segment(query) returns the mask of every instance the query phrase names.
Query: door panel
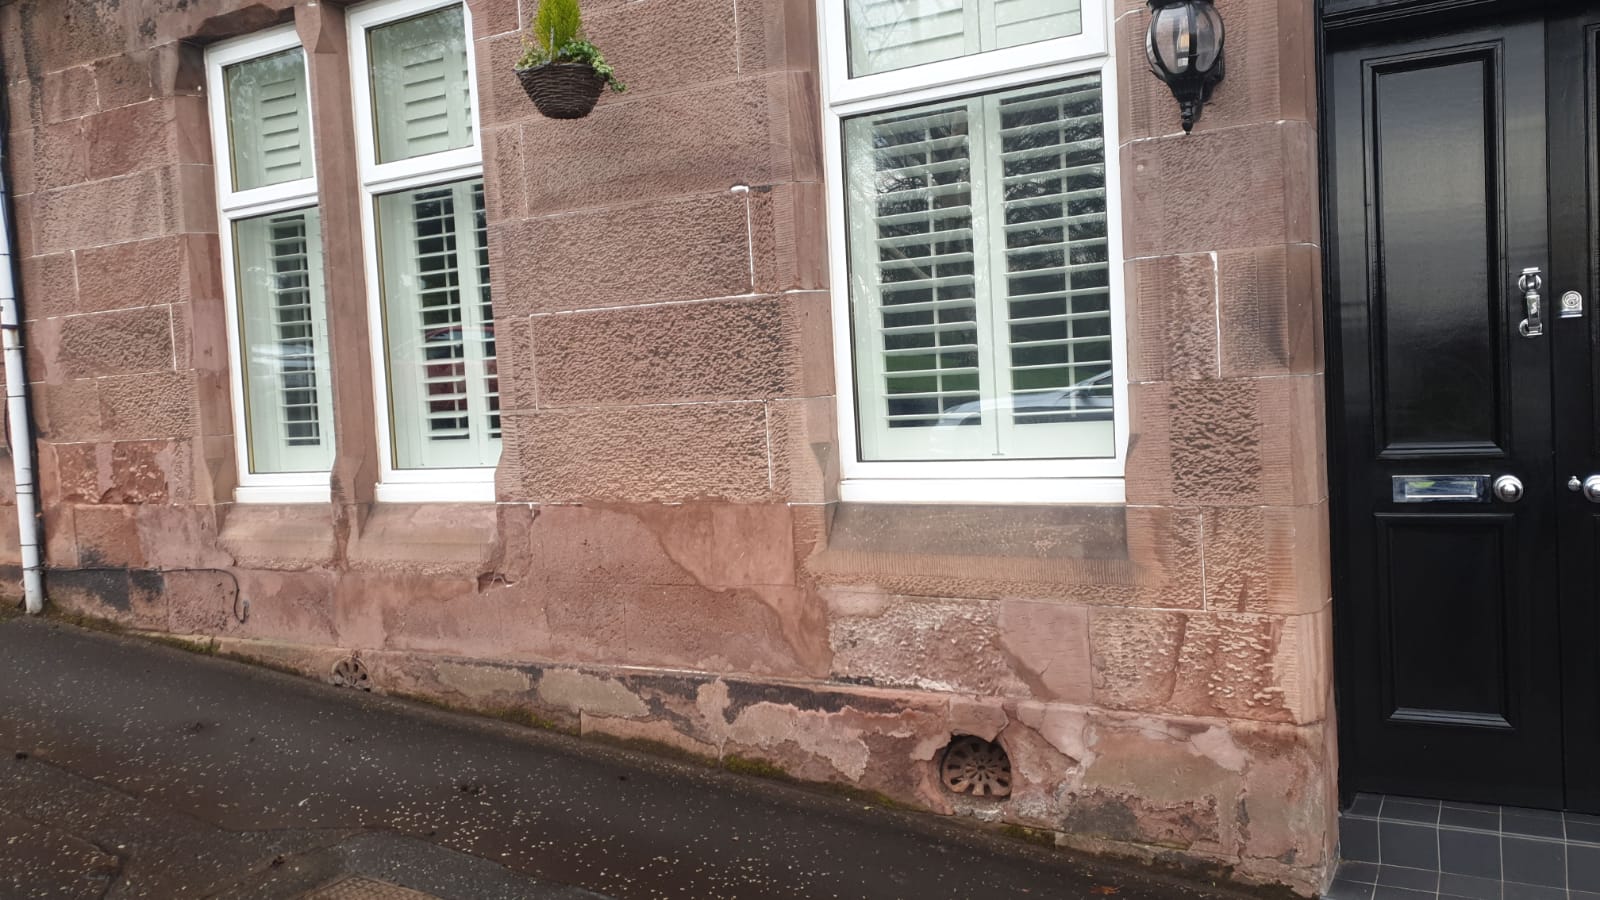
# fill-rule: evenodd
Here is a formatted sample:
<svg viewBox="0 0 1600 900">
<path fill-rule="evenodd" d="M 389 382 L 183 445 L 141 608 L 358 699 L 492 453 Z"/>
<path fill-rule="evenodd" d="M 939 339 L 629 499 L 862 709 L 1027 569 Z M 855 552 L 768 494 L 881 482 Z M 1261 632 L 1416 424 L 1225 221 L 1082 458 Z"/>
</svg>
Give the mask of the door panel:
<svg viewBox="0 0 1600 900">
<path fill-rule="evenodd" d="M 1600 228 L 1596 228 L 1597 171 L 1597 54 L 1600 50 L 1600 11 L 1592 10 L 1550 20 L 1547 30 L 1549 53 L 1550 114 L 1552 299 L 1558 310 L 1560 294 L 1576 290 L 1584 299 L 1583 314 L 1568 319 L 1555 315 L 1551 330 L 1555 377 L 1555 446 L 1562 580 L 1562 659 L 1566 686 L 1564 712 L 1568 808 L 1600 813 L 1600 658 L 1600 583 L 1594 572 L 1600 553 L 1600 507 L 1565 487 L 1566 479 L 1600 473 L 1600 392 L 1595 391 L 1600 382 L 1600 323 L 1595 314 Z"/>
<path fill-rule="evenodd" d="M 1508 582 L 1515 572 L 1515 516 L 1501 514 L 1448 516 L 1378 514 L 1381 582 L 1385 651 L 1384 694 L 1388 721 L 1509 729 L 1515 716 L 1510 707 L 1511 682 L 1506 669 L 1509 635 L 1505 626 L 1515 613 L 1508 606 L 1516 591 Z M 1415 652 L 1419 647 L 1433 647 L 1430 653 Z"/>
<path fill-rule="evenodd" d="M 1335 612 L 1341 643 L 1342 772 L 1344 788 L 1534 806 L 1561 805 L 1563 786 L 1558 614 L 1551 454 L 1550 342 L 1518 335 L 1525 308 L 1515 284 L 1524 267 L 1548 269 L 1543 20 L 1530 19 L 1478 30 L 1331 49 L 1328 60 L 1330 198 L 1334 226 L 1329 236 L 1340 420 L 1333 452 L 1343 461 L 1338 491 L 1347 568 Z M 1495 500 L 1487 485 L 1500 474 L 1520 477 L 1526 495 L 1515 504 Z M 1438 497 L 1439 476 L 1481 476 L 1477 495 Z"/>
</svg>

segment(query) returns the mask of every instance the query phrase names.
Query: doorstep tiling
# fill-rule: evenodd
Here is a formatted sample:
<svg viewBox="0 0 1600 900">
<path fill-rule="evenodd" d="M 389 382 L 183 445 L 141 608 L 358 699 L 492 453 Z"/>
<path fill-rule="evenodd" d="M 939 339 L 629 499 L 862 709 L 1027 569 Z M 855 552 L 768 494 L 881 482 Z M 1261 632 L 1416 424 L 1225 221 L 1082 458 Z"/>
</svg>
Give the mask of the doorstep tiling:
<svg viewBox="0 0 1600 900">
<path fill-rule="evenodd" d="M 1551 811 L 1362 794 L 1340 816 L 1341 863 L 1325 900 L 1406 900 L 1425 897 L 1434 900 L 1600 900 L 1600 817 Z"/>
</svg>

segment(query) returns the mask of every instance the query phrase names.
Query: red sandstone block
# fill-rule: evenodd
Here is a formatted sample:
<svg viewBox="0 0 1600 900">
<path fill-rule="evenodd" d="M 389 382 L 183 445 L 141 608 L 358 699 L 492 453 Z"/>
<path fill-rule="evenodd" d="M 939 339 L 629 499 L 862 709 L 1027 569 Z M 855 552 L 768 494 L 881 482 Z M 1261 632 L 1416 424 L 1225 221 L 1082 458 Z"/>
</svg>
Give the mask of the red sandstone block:
<svg viewBox="0 0 1600 900">
<path fill-rule="evenodd" d="M 1292 243 L 1315 243 L 1318 233 L 1314 127 L 1304 122 L 1283 122 L 1141 141 L 1123 148 L 1124 240 L 1130 258 Z"/>
<path fill-rule="evenodd" d="M 753 673 L 795 678 L 819 678 L 827 675 L 829 655 L 824 614 L 814 594 L 798 587 L 768 586 L 713 591 L 699 586 L 651 586 L 620 589 L 628 610 L 624 623 L 626 655 L 636 664 L 703 671 Z"/>
<path fill-rule="evenodd" d="M 1329 555 L 1329 523 L 1326 503 L 1296 507 L 1254 507 L 1209 510 L 1206 515 L 1205 572 L 1207 606 L 1214 610 L 1292 614 L 1313 612 L 1326 605 L 1331 594 Z"/>
<path fill-rule="evenodd" d="M 1306 615 L 1284 616 L 1165 612 L 1097 608 L 1091 611 L 1090 624 L 1095 703 L 1114 709 L 1300 723 L 1320 720 L 1325 713 L 1327 660 L 1326 609 Z"/>
<path fill-rule="evenodd" d="M 1321 375 L 1231 381 L 1134 383 L 1130 391 L 1133 431 L 1127 470 L 1128 502 L 1138 504 L 1180 504 L 1204 506 L 1273 505 L 1308 505 L 1326 496 L 1323 395 Z"/>
<path fill-rule="evenodd" d="M 1171 381 L 1219 378 L 1218 343 L 1217 268 L 1209 252 L 1184 256 L 1152 257 L 1127 262 L 1127 319 L 1130 338 L 1128 357 L 1129 379 L 1136 381 Z"/>
<path fill-rule="evenodd" d="M 275 640 L 304 644 L 330 646 L 351 646 L 343 643 L 334 623 L 334 575 L 324 570 L 293 572 L 250 569 L 235 569 L 241 591 L 251 600 L 250 614 L 245 623 L 234 623 L 229 627 L 233 636 Z M 204 600 L 210 610 L 230 600 L 227 595 L 215 595 Z"/>
<path fill-rule="evenodd" d="M 469 0 L 468 5 L 472 21 L 474 39 L 481 39 L 489 36 L 518 31 L 520 24 L 519 0 Z"/>
<path fill-rule="evenodd" d="M 78 381 L 64 384 L 35 383 L 30 385 L 30 393 L 38 429 L 42 439 L 60 441 L 74 441 L 97 440 L 103 433 L 100 399 L 97 381 Z"/>
<path fill-rule="evenodd" d="M 786 159 L 774 159 L 769 128 L 768 81 L 763 78 L 746 78 L 656 95 L 603 101 L 580 129 L 546 119 L 530 120 L 524 127 L 524 156 L 527 165 L 530 209 L 543 212 L 723 190 L 737 184 L 766 185 L 789 179 L 791 173 Z"/>
<path fill-rule="evenodd" d="M 175 235 L 166 237 L 82 250 L 76 254 L 78 307 L 61 312 L 86 312 L 176 302 L 192 299 L 221 300 L 220 276 L 213 271 L 217 266 L 209 260 L 214 240 Z M 202 277 L 216 282 L 197 289 L 194 283 Z"/>
<path fill-rule="evenodd" d="M 198 436 L 195 379 L 192 374 L 162 373 L 97 379 L 102 418 L 107 435 L 118 440 L 166 438 L 190 438 Z"/>
<path fill-rule="evenodd" d="M 77 279 L 72 255 L 67 252 L 45 256 L 23 258 L 21 262 L 21 293 L 24 315 L 30 321 L 78 310 Z"/>
<path fill-rule="evenodd" d="M 542 407 L 615 405 L 724 399 L 761 399 L 802 394 L 806 387 L 801 349 L 808 320 L 826 317 L 826 309 L 809 316 L 817 302 L 796 302 L 784 296 L 663 305 L 538 316 L 532 318 L 539 402 Z"/>
<path fill-rule="evenodd" d="M 527 216 L 525 169 L 521 148 L 521 130 L 516 126 L 485 128 L 482 134 L 485 165 L 486 216 L 490 223 L 519 220 Z"/>
<path fill-rule="evenodd" d="M 74 510 L 74 523 L 80 564 L 87 567 L 104 566 L 118 566 L 141 567 L 145 565 L 145 559 L 134 520 L 134 507 L 120 505 L 77 505 Z"/>
<path fill-rule="evenodd" d="M 525 497 L 542 502 L 727 500 L 739 502 L 760 502 L 772 497 L 764 403 L 705 403 L 681 405 L 613 408 L 545 410 L 517 416 L 524 435 L 520 449 Z"/>
<path fill-rule="evenodd" d="M 831 503 L 837 501 L 840 476 L 837 444 L 836 407 L 832 396 L 820 396 L 801 399 L 782 399 L 769 402 L 771 452 L 774 491 L 792 503 Z"/>
<path fill-rule="evenodd" d="M 530 528 L 534 573 L 555 581 L 604 584 L 697 585 L 710 588 L 795 585 L 790 509 L 784 504 L 693 503 L 667 506 L 654 503 L 599 506 L 544 506 Z"/>
<path fill-rule="evenodd" d="M 804 0 L 735 0 L 739 28 L 740 72 L 747 73 L 767 71 L 817 69 L 817 4 Z"/>
<path fill-rule="evenodd" d="M 1221 291 L 1220 327 L 1222 339 L 1221 364 L 1224 377 L 1252 377 L 1320 372 L 1323 368 L 1321 256 L 1317 246 L 1297 244 L 1226 252 L 1219 255 Z"/>
<path fill-rule="evenodd" d="M 83 138 L 81 120 L 70 120 L 10 134 L 8 148 L 14 155 L 11 169 L 17 174 L 13 189 L 20 193 L 27 193 L 75 184 L 89 178 L 88 147 Z"/>
<path fill-rule="evenodd" d="M 170 306 L 152 306 L 142 308 L 45 320 L 34 328 L 35 339 L 44 345 L 45 370 L 42 374 L 47 380 L 59 381 L 108 375 L 131 375 L 139 373 L 174 370 L 173 325 Z"/>
<path fill-rule="evenodd" d="M 22 0 L 10 5 L 16 10 L 14 22 L 6 21 L 0 32 L 15 32 L 17 44 L 15 55 L 7 53 L 7 60 L 28 59 L 37 71 L 51 72 L 123 52 L 128 43 L 127 10 L 120 4 L 101 3 L 95 0 Z M 24 46 L 28 56 L 22 56 Z"/>
<path fill-rule="evenodd" d="M 746 198 L 742 194 L 726 192 L 637 206 L 619 207 L 544 217 L 504 226 L 490 235 L 497 270 L 516 273 L 514 278 L 498 278 L 495 287 L 496 314 L 509 315 L 748 294 L 751 290 L 749 231 Z"/>
<path fill-rule="evenodd" d="M 769 189 L 757 189 L 750 194 L 750 235 L 754 285 L 759 292 L 770 293 L 798 290 L 827 289 L 829 282 L 828 238 L 826 216 L 826 186 L 819 181 L 805 181 L 777 185 Z"/>
<path fill-rule="evenodd" d="M 584 16 L 585 32 L 603 51 L 629 89 L 628 98 L 681 89 L 735 77 L 740 70 L 740 45 L 730 0 L 642 0 Z"/>
<path fill-rule="evenodd" d="M 57 123 L 89 115 L 98 109 L 94 80 L 92 70 L 86 66 L 75 66 L 64 70 L 44 73 L 41 80 L 43 114 L 45 123 Z"/>
<path fill-rule="evenodd" d="M 180 219 L 178 198 L 174 196 L 172 181 L 160 169 L 33 194 L 35 222 L 34 248 L 41 253 L 90 247 L 158 236 L 175 231 Z"/>
<path fill-rule="evenodd" d="M 126 52 L 95 61 L 91 66 L 100 109 L 111 109 L 145 101 L 155 96 L 152 75 L 153 53 L 144 50 Z"/>
</svg>

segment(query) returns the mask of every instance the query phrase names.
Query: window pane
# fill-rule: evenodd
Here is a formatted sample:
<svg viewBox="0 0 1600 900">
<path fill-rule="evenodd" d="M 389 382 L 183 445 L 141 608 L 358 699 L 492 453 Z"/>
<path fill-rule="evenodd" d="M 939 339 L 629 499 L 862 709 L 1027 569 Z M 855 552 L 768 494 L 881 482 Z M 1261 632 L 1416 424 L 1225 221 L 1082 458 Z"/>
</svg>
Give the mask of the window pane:
<svg viewBox="0 0 1600 900">
<path fill-rule="evenodd" d="M 255 473 L 323 472 L 331 466 L 334 447 L 319 214 L 314 208 L 239 220 L 234 226 L 247 422 L 249 434 L 250 470 Z"/>
<path fill-rule="evenodd" d="M 390 162 L 472 145 L 471 74 L 469 70 L 462 8 L 457 6 L 371 29 L 368 38 L 378 162 Z"/>
<path fill-rule="evenodd" d="M 300 47 L 273 55 L 229 66 L 224 70 L 234 190 L 244 190 L 311 177 L 313 173 L 305 60 Z"/>
<path fill-rule="evenodd" d="M 1081 0 L 847 0 L 851 75 L 859 76 L 1082 33 Z"/>
<path fill-rule="evenodd" d="M 490 303 L 486 227 L 481 179 L 383 195 L 378 200 L 388 374 L 396 469 L 495 466 L 500 452 L 500 419 L 493 315 Z"/>
<path fill-rule="evenodd" d="M 1088 457 L 1113 455 L 1110 274 L 1106 212 L 1106 174 L 1099 76 L 1092 75 L 1035 87 L 852 118 L 844 123 L 850 238 L 850 273 L 862 458 L 869 460 Z"/>
</svg>

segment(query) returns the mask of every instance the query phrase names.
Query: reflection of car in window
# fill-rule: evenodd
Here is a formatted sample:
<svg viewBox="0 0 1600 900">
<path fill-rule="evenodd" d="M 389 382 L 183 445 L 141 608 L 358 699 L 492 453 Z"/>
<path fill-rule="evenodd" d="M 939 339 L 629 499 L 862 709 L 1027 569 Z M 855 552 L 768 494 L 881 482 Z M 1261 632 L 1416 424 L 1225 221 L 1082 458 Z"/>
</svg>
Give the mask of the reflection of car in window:
<svg viewBox="0 0 1600 900">
<path fill-rule="evenodd" d="M 1068 387 L 1050 390 L 1009 395 L 1005 397 L 966 401 L 948 408 L 940 416 L 936 427 L 964 426 L 981 424 L 983 413 L 1010 411 L 1018 424 L 1094 421 L 1104 421 L 1113 419 L 1114 400 L 1112 390 L 1112 373 L 1108 370 Z"/>
</svg>

